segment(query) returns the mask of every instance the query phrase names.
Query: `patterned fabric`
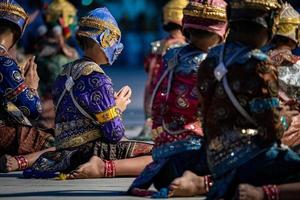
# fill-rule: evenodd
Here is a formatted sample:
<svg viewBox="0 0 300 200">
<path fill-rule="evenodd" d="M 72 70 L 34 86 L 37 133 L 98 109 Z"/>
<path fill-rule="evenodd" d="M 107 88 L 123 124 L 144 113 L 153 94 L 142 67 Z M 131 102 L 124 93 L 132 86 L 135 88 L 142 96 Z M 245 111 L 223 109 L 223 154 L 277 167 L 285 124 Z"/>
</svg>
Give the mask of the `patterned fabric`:
<svg viewBox="0 0 300 200">
<path fill-rule="evenodd" d="M 12 126 L 1 124 L 0 127 L 0 156 L 6 154 L 13 155 L 11 156 L 18 155 L 23 155 L 32 153 L 40 151 L 54 146 L 54 131 L 51 129 L 43 130 L 32 127 L 26 126 Z"/>
<path fill-rule="evenodd" d="M 6 51 L 3 47 L 0 47 L 2 49 L 2 53 L 0 55 L 0 109 L 2 110 L 6 109 L 6 106 L 8 102 L 15 104 L 22 112 L 26 117 L 33 119 L 37 119 L 42 111 L 41 107 L 40 98 L 31 91 L 25 84 L 24 79 L 19 68 L 19 67 L 15 61 L 9 57 Z M 0 120 L 7 121 L 7 116 L 1 116 Z"/>
<path fill-rule="evenodd" d="M 121 41 L 121 32 L 116 21 L 107 8 L 103 8 L 98 8 L 88 13 L 88 15 L 80 19 L 79 25 L 79 29 L 77 32 L 77 37 L 86 37 L 91 39 L 95 41 L 101 48 L 105 54 L 111 66 L 123 49 L 123 44 L 119 41 Z"/>
<path fill-rule="evenodd" d="M 293 55 L 290 49 L 282 47 L 283 48 L 278 48 L 270 51 L 269 54 L 270 58 L 275 64 L 279 66 L 278 68 L 278 72 L 280 89 L 284 91 L 290 98 L 295 99 L 300 99 L 300 57 Z"/>
<path fill-rule="evenodd" d="M 300 95 L 300 57 L 293 55 L 291 51 L 287 48 L 282 47 L 282 48 L 273 49 L 269 53 L 271 59 L 278 67 L 279 84 L 280 88 L 285 94 L 288 98 L 282 98 L 281 101 L 285 104 L 292 100 L 296 100 L 294 105 L 291 105 L 291 110 L 298 110 L 300 107 L 299 103 Z M 300 115 L 299 115 L 292 118 L 292 122 L 288 130 L 283 134 L 282 142 L 290 147 L 299 153 L 300 153 Z"/>
<path fill-rule="evenodd" d="M 219 46 L 211 50 L 206 61 L 202 62 L 198 75 L 198 85 L 202 100 L 204 101 L 203 107 L 204 123 L 203 125 L 206 138 L 208 142 L 208 161 L 214 175 L 221 175 L 218 170 L 229 170 L 241 164 L 241 160 L 248 160 L 261 150 L 256 141 L 257 137 L 261 140 L 263 144 L 268 145 L 280 139 L 283 133 L 284 129 L 280 121 L 279 107 L 267 106 L 258 111 L 252 112 L 250 104 L 251 101 L 274 98 L 278 98 L 278 86 L 276 73 L 273 66 L 269 63 L 258 59 L 259 57 L 253 55 L 250 49 L 243 52 L 238 57 L 228 68 L 227 76 L 232 90 L 242 107 L 256 120 L 258 127 L 256 127 L 242 116 L 229 99 L 224 89 L 222 82 L 217 81 L 214 75 L 214 71 L 218 64 L 222 46 Z M 239 51 L 244 46 L 234 43 L 226 43 L 226 48 L 224 58 L 225 62 L 235 52 Z M 259 132 L 255 135 L 244 135 L 241 129 L 255 129 Z M 264 77 L 269 77 L 266 82 Z M 251 56 L 242 56 L 246 54 Z M 242 59 L 244 57 L 249 59 Z"/>
<path fill-rule="evenodd" d="M 299 173 L 300 158 L 294 152 L 280 148 L 273 149 L 272 147 L 277 141 L 281 139 L 284 129 L 280 119 L 280 108 L 276 106 L 267 106 L 258 111 L 254 112 L 250 109 L 250 102 L 256 99 L 266 99 L 278 98 L 278 93 L 279 87 L 276 73 L 276 69 L 266 58 L 265 54 L 256 50 L 254 51 L 240 44 L 229 42 L 225 43 L 224 64 L 237 52 L 240 52 L 232 62 L 227 65 L 227 79 L 231 89 L 241 106 L 255 119 L 256 125 L 254 125 L 243 117 L 230 100 L 225 91 L 222 81 L 219 82 L 215 76 L 215 69 L 219 64 L 219 57 L 222 52 L 223 45 L 213 48 L 209 54 L 206 60 L 202 62 L 198 72 L 198 85 L 200 93 L 200 98 L 203 103 L 203 128 L 207 145 L 207 158 L 209 167 L 215 180 L 213 187 L 208 195 L 208 199 L 219 199 L 221 198 L 230 199 L 235 192 L 238 183 L 247 183 L 255 185 L 260 185 L 262 181 L 271 181 L 267 184 L 276 184 L 280 181 L 285 180 L 281 177 L 287 177 Z M 277 171 L 282 162 L 286 162 L 286 170 Z M 274 173 L 272 173 L 272 177 L 265 173 L 264 169 L 274 169 Z M 253 173 L 260 176 L 255 179 L 247 174 Z M 283 158 L 278 154 L 288 156 Z M 241 180 L 239 176 L 245 176 Z M 281 154 L 279 152 L 285 152 Z"/>
<path fill-rule="evenodd" d="M 167 75 L 162 81 L 161 85 L 157 86 L 158 90 L 156 91 L 152 109 L 153 126 L 152 129 L 155 130 L 166 125 L 163 131 L 158 134 L 160 135 L 152 135 L 155 142 L 155 146 L 159 146 L 164 144 L 173 142 L 179 140 L 183 140 L 189 136 L 196 135 L 201 135 L 202 131 L 196 131 L 196 126 L 194 126 L 194 130 L 189 130 L 185 127 L 190 124 L 194 124 L 200 116 L 196 114 L 198 109 L 199 102 L 198 101 L 198 92 L 196 87 L 197 77 L 196 75 L 199 64 L 205 59 L 206 55 L 205 53 L 201 52 L 190 45 L 173 49 L 170 49 L 164 57 L 163 66 L 159 76 L 162 77 L 170 66 L 173 60 L 172 59 L 176 60 L 174 66 L 174 70 Z M 169 133 L 172 132 L 183 132 L 179 134 Z M 167 131 L 165 128 L 169 129 L 171 131 Z M 169 87 L 169 94 L 168 91 L 168 85 Z"/>
<path fill-rule="evenodd" d="M 99 157 L 104 160 L 115 160 L 131 158 L 148 155 L 150 155 L 153 145 L 145 143 L 132 141 L 122 141 L 116 144 L 108 143 L 100 139 L 96 141 L 84 144 L 79 147 L 60 150 L 53 152 L 47 152 L 42 155 L 35 163 L 32 167 L 33 171 L 48 172 L 69 172 L 75 169 L 80 165 L 88 161 L 94 155 Z"/>
<path fill-rule="evenodd" d="M 162 57 L 168 49 L 170 49 L 182 46 L 186 43 L 184 39 L 182 38 L 175 38 L 171 36 L 170 36 L 165 39 L 151 43 L 152 47 L 152 52 L 145 58 L 144 65 L 145 70 L 148 74 L 148 79 L 146 83 L 144 102 L 144 108 L 146 116 L 146 119 L 151 117 L 151 110 L 150 103 L 153 91 L 155 87 L 155 85 L 158 81 L 159 76 L 158 74 L 163 64 L 162 61 Z"/>
<path fill-rule="evenodd" d="M 98 125 L 95 122 L 97 117 L 110 110 L 115 108 L 116 105 L 114 97 L 114 91 L 112 85 L 111 79 L 105 75 L 101 68 L 95 63 L 93 63 L 85 59 L 80 59 L 65 66 L 61 74 L 54 83 L 53 92 L 54 103 L 56 107 L 56 147 L 60 149 L 65 148 L 76 147 L 92 141 L 102 137 L 108 142 L 113 143 L 117 143 L 124 135 L 125 129 L 121 118 L 119 114 L 115 114 L 104 121 L 100 120 Z M 74 72 L 83 65 L 83 69 L 79 72 L 82 73 L 74 80 L 73 93 L 76 100 L 81 107 L 95 119 L 93 120 L 89 119 L 81 113 L 75 105 L 69 92 L 66 92 L 61 100 L 59 105 L 57 105 L 58 102 L 65 89 L 65 84 L 68 78 L 67 75 L 67 71 L 70 70 Z"/>
<path fill-rule="evenodd" d="M 202 146 L 202 132 L 197 113 L 199 103 L 198 100 L 198 92 L 195 86 L 197 81 L 197 72 L 199 65 L 205 58 L 206 54 L 198 50 L 191 45 L 187 45 L 182 47 L 171 49 L 167 52 L 163 58 L 163 63 L 159 73 L 159 80 L 154 91 L 154 99 L 152 109 L 152 120 L 153 118 L 152 134 L 155 144 L 152 155 L 154 161 L 148 165 L 139 177 L 134 181 L 129 190 L 136 188 L 144 189 L 148 189 L 152 183 L 162 183 L 156 188 L 168 187 L 172 178 L 181 176 L 185 170 L 192 170 L 194 164 L 199 162 L 199 160 L 192 160 L 188 157 L 195 152 L 203 151 Z M 174 162 L 177 158 L 190 164 L 179 166 L 180 171 L 169 171 L 169 173 L 162 173 L 162 170 L 168 166 L 176 166 L 180 162 Z"/>
</svg>

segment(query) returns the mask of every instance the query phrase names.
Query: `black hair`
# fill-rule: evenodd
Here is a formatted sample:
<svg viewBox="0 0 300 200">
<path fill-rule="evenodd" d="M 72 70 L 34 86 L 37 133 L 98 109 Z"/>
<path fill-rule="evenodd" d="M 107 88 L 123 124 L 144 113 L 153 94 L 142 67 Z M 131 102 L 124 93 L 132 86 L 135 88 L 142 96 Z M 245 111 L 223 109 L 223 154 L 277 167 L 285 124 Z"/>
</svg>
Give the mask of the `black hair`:
<svg viewBox="0 0 300 200">
<path fill-rule="evenodd" d="M 190 35 L 194 35 L 196 37 L 205 39 L 206 38 L 210 38 L 217 33 L 210 32 L 205 30 L 200 29 L 188 28 L 184 30 L 184 33 L 187 38 L 190 38 Z"/>
<path fill-rule="evenodd" d="M 273 38 L 272 43 L 275 44 L 287 44 L 291 42 L 291 41 L 295 43 L 296 42 L 286 37 L 278 35 L 277 35 Z"/>
<path fill-rule="evenodd" d="M 236 21 L 230 22 L 230 34 L 232 34 L 232 33 L 237 35 L 242 34 L 252 35 L 254 36 L 263 29 L 267 29 L 266 28 L 259 24 L 251 21 L 243 20 L 239 20 L 241 21 Z"/>
<path fill-rule="evenodd" d="M 77 40 L 80 46 L 84 51 L 85 49 L 93 47 L 95 45 L 97 45 L 95 41 L 93 39 L 86 37 L 81 36 L 77 36 Z"/>
<path fill-rule="evenodd" d="M 182 30 L 182 26 L 178 24 L 171 22 L 168 23 L 163 25 L 163 29 L 168 32 L 170 32 L 176 30 Z"/>
<path fill-rule="evenodd" d="M 0 19 L 0 34 L 2 34 L 8 31 L 12 32 L 13 34 L 13 42 L 15 43 L 19 40 L 21 36 L 21 32 L 20 27 L 16 24 L 14 24 L 14 23 L 4 19 Z"/>
</svg>

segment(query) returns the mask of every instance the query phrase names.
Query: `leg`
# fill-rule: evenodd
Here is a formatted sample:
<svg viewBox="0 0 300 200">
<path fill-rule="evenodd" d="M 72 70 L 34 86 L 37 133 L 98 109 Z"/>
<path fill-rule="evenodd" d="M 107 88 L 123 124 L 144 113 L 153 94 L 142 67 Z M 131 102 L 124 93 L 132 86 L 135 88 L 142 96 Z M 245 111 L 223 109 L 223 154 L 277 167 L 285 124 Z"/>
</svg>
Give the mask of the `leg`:
<svg viewBox="0 0 300 200">
<path fill-rule="evenodd" d="M 22 170 L 22 167 L 20 167 L 17 159 L 19 158 L 16 155 L 15 157 L 8 155 L 3 155 L 0 159 L 0 171 L 5 172 L 10 172 L 20 170 Z M 53 148 L 50 148 L 40 151 L 23 156 L 27 163 L 27 167 L 31 167 L 33 164 L 39 157 L 42 154 L 49 151 L 55 151 L 55 147 L 51 147 Z"/>
<path fill-rule="evenodd" d="M 117 160 L 115 161 L 116 171 L 116 176 L 138 176 L 148 164 L 152 162 L 152 157 L 150 156 L 143 156 L 139 157 L 131 158 L 127 159 Z"/>
<path fill-rule="evenodd" d="M 264 200 L 264 199 L 268 200 L 268 193 L 264 187 L 255 187 L 251 185 L 247 184 L 241 184 L 239 187 L 239 196 L 240 200 Z M 299 199 L 300 191 L 300 182 L 296 183 L 293 183 L 278 185 L 276 190 L 278 191 L 278 195 L 277 197 L 278 199 L 287 200 L 294 200 Z"/>
<path fill-rule="evenodd" d="M 139 175 L 146 166 L 148 164 L 153 161 L 152 160 L 151 156 L 145 156 L 133 158 L 117 160 L 110 162 L 105 162 L 97 156 L 93 156 L 88 162 L 82 165 L 76 170 L 75 170 L 68 175 L 67 176 L 68 179 L 74 179 L 95 178 L 100 178 L 105 177 L 106 172 L 107 170 L 111 170 L 112 174 L 115 176 L 135 176 Z M 111 163 L 111 166 L 108 166 L 107 163 Z M 113 177 L 114 176 L 109 176 L 109 177 Z M 110 169 L 105 169 L 108 168 Z"/>
</svg>

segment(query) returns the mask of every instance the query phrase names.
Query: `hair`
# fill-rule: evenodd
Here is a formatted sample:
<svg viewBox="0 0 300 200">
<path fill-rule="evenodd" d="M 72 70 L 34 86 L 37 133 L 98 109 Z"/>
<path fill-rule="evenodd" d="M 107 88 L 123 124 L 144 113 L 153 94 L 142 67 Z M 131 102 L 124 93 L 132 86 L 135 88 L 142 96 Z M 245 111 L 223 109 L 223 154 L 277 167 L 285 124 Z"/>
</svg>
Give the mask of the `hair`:
<svg viewBox="0 0 300 200">
<path fill-rule="evenodd" d="M 188 36 L 192 35 L 198 38 L 208 39 L 212 37 L 214 35 L 216 35 L 216 33 L 210 32 L 205 30 L 199 29 L 188 28 L 187 30 L 186 28 L 186 33 L 190 35 Z"/>
<path fill-rule="evenodd" d="M 230 22 L 230 29 L 229 34 L 227 38 L 227 41 L 239 41 L 248 45 L 255 48 L 259 48 L 267 43 L 270 39 L 269 37 L 270 37 L 268 29 L 257 23 L 251 21 L 245 20 L 240 20 L 236 21 Z M 263 33 L 266 33 L 266 38 L 263 37 Z"/>
<path fill-rule="evenodd" d="M 171 22 L 168 23 L 163 25 L 163 29 L 168 32 L 174 31 L 177 30 L 182 30 L 182 26 L 178 24 Z"/>
<path fill-rule="evenodd" d="M 13 39 L 14 43 L 18 41 L 20 39 L 21 35 L 21 31 L 19 26 L 9 21 L 4 19 L 0 19 L 0 35 L 5 33 L 7 32 L 11 32 L 13 35 Z"/>
<path fill-rule="evenodd" d="M 297 43 L 291 39 L 280 35 L 277 35 L 273 38 L 272 43 L 276 45 L 284 44 L 290 46 L 293 44 L 294 45 L 293 48 L 296 48 L 297 47 Z"/>
<path fill-rule="evenodd" d="M 230 23 L 230 32 L 238 34 L 246 34 L 255 36 L 259 32 L 263 29 L 265 29 L 266 28 L 257 23 L 250 21 L 245 20 L 241 20 L 239 21 L 235 21 Z"/>
<path fill-rule="evenodd" d="M 77 36 L 77 39 L 81 48 L 84 50 L 89 49 L 87 48 L 92 48 L 96 45 L 98 44 L 92 39 L 87 37 L 79 36 Z"/>
</svg>

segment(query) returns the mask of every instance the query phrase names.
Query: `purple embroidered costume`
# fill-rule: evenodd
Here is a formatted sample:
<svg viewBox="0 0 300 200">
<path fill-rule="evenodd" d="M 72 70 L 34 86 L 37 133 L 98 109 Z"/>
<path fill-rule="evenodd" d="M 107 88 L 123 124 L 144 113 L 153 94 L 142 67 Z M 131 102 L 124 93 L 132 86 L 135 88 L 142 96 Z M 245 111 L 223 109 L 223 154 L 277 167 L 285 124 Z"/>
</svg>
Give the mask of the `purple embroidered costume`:
<svg viewBox="0 0 300 200">
<path fill-rule="evenodd" d="M 56 110 L 56 145 L 57 151 L 43 154 L 32 167 L 32 171 L 46 172 L 58 172 L 74 170 L 81 164 L 87 162 L 94 154 L 104 160 L 112 160 L 128 158 L 149 154 L 153 146 L 149 144 L 129 141 L 119 141 L 124 137 L 125 130 L 119 110 L 116 106 L 113 87 L 111 80 L 103 71 L 99 65 L 85 58 L 74 61 L 64 66 L 64 69 L 55 82 L 53 88 L 53 97 Z M 123 47 L 120 42 L 121 34 L 116 22 L 110 13 L 106 8 L 99 8 L 92 11 L 85 17 L 80 20 L 80 26 L 77 37 L 86 37 L 92 39 L 100 46 L 111 65 L 120 53 Z"/>
</svg>

